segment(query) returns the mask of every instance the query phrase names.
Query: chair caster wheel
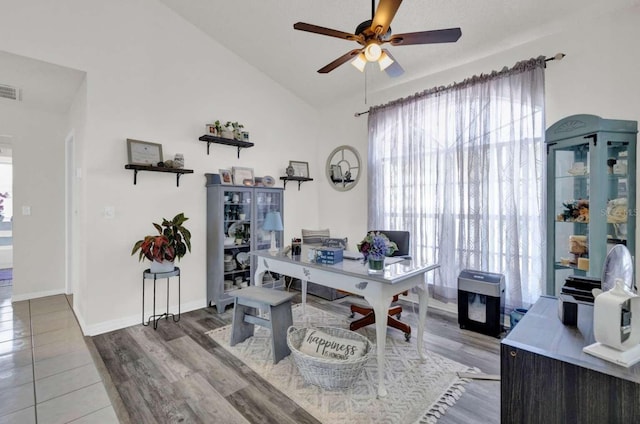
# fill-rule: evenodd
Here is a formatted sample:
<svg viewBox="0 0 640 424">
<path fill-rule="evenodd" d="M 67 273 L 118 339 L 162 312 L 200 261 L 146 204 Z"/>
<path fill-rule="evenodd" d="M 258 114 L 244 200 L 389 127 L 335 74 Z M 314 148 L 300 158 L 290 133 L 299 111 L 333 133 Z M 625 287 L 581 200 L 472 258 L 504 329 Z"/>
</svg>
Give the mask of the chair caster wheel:
<svg viewBox="0 0 640 424">
<path fill-rule="evenodd" d="M 410 341 L 411 337 L 411 333 L 404 333 L 405 339 L 408 343 Z"/>
<path fill-rule="evenodd" d="M 401 313 L 399 313 L 395 316 L 397 320 L 400 320 L 401 318 Z"/>
<path fill-rule="evenodd" d="M 355 316 L 355 312 L 351 312 L 349 316 L 349 318 L 354 318 Z"/>
</svg>

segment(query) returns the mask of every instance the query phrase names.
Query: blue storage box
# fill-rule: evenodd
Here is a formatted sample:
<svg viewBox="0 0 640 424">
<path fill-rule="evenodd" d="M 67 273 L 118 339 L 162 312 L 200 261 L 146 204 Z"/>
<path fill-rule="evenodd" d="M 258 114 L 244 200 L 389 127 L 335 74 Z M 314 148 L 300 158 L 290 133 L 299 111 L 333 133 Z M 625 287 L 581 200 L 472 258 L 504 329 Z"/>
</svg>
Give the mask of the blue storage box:
<svg viewBox="0 0 640 424">
<path fill-rule="evenodd" d="M 343 261 L 343 249 L 339 248 L 324 247 L 316 249 L 316 255 L 315 262 L 323 264 L 335 264 Z"/>
</svg>

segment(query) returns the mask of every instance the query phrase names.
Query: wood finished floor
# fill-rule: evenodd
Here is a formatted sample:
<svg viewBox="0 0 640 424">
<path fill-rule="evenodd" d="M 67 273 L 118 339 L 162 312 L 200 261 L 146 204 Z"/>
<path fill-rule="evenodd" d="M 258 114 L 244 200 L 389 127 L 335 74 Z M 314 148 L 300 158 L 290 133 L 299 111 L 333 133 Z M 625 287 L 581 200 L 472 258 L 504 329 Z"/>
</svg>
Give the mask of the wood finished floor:
<svg viewBox="0 0 640 424">
<path fill-rule="evenodd" d="M 104 380 L 109 392 L 121 423 L 256 423 L 301 424 L 318 422 L 296 404 L 203 333 L 231 323 L 231 308 L 219 315 L 213 307 L 182 314 L 180 322 L 161 321 L 157 330 L 139 325 L 93 337 L 94 346 L 105 365 L 99 364 L 99 369 L 108 374 Z M 486 374 L 500 374 L 499 339 L 460 329 L 455 315 L 431 308 L 428 313 L 425 340 L 427 349 L 467 365 L 476 367 Z M 442 424 L 465 423 L 500 423 L 500 381 L 475 380 L 465 385 L 465 392 L 438 422 Z M 323 309 L 347 315 L 351 300 L 361 304 L 362 300 L 345 298 L 339 301 L 329 302 L 310 295 L 308 302 Z M 411 324 L 415 333 L 417 316 L 411 305 L 405 305 L 402 320 Z M 415 334 L 410 343 L 416 343 Z"/>
</svg>

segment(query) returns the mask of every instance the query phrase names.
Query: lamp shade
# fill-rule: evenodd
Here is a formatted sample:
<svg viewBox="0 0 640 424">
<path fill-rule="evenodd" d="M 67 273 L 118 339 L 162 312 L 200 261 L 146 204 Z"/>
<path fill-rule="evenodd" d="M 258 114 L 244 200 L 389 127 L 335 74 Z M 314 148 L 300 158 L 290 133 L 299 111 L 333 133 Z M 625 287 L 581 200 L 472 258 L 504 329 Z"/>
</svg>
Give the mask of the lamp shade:
<svg viewBox="0 0 640 424">
<path fill-rule="evenodd" d="M 394 60 L 390 58 L 388 54 L 384 51 L 382 51 L 382 53 L 379 59 L 378 58 L 378 63 L 381 71 L 385 70 L 389 66 L 394 63 Z"/>
<path fill-rule="evenodd" d="M 280 212 L 275 211 L 273 212 L 268 212 L 265 218 L 263 225 L 263 229 L 267 231 L 283 231 L 283 224 Z"/>
<path fill-rule="evenodd" d="M 361 52 L 351 63 L 353 66 L 361 72 L 364 72 L 365 66 L 367 62 L 365 55 Z"/>
</svg>

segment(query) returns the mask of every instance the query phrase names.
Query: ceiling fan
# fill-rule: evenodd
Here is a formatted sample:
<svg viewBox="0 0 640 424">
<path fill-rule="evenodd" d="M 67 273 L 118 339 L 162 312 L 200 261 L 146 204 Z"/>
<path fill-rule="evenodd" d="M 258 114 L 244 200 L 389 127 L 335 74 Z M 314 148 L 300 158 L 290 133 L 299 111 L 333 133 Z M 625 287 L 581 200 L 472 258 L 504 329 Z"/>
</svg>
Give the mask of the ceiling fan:
<svg viewBox="0 0 640 424">
<path fill-rule="evenodd" d="M 461 37 L 461 28 L 453 28 L 391 35 L 390 24 L 403 0 L 380 0 L 376 11 L 375 6 L 375 0 L 372 0 L 372 19 L 363 22 L 356 27 L 355 34 L 348 33 L 311 24 L 300 22 L 294 24 L 294 29 L 343 39 L 356 42 L 362 46 L 341 56 L 317 71 L 319 73 L 328 73 L 353 58 L 352 64 L 362 72 L 368 62 L 378 62 L 380 69 L 385 71 L 389 76 L 396 77 L 405 72 L 388 50 L 381 47 L 384 43 L 389 43 L 393 46 L 455 42 Z"/>
</svg>

